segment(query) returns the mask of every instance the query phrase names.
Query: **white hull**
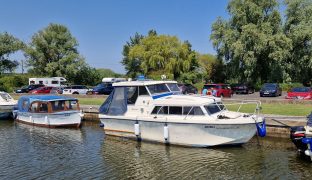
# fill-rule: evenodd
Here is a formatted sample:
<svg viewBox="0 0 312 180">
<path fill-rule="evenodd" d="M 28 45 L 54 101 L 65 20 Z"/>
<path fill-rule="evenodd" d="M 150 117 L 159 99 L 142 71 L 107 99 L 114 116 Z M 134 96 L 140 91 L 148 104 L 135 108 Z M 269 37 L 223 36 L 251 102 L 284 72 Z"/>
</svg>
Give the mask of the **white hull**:
<svg viewBox="0 0 312 180">
<path fill-rule="evenodd" d="M 186 123 L 176 122 L 154 121 L 146 120 L 124 119 L 114 119 L 107 117 L 100 116 L 100 119 L 104 126 L 105 133 L 109 135 L 119 136 L 131 138 L 138 138 L 144 141 L 151 141 L 179 145 L 197 147 L 205 147 L 221 145 L 227 145 L 242 144 L 247 142 L 255 135 L 256 131 L 256 126 L 254 123 L 236 124 L 229 124 L 199 123 Z M 139 129 L 140 135 L 136 137 L 135 130 L 135 125 L 137 122 L 139 125 Z M 169 127 L 168 128 L 168 137 L 166 140 L 165 135 L 165 126 Z"/>
<path fill-rule="evenodd" d="M 39 113 L 21 112 L 17 112 L 17 115 L 16 120 L 19 122 L 38 126 L 51 127 L 66 127 L 68 126 L 79 127 L 81 123 L 81 116 L 79 111 L 71 111 L 67 112 L 49 113 Z"/>
<path fill-rule="evenodd" d="M 0 119 L 5 119 L 10 118 L 12 117 L 12 113 L 14 105 L 0 105 Z"/>
</svg>

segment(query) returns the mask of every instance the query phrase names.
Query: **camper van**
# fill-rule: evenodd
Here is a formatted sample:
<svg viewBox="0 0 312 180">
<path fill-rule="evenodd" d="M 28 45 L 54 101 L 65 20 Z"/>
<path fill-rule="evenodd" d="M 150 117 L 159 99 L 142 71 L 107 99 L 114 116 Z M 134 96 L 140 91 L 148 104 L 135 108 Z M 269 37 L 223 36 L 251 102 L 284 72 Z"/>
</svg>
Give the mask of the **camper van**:
<svg viewBox="0 0 312 180">
<path fill-rule="evenodd" d="M 103 78 L 102 81 L 104 83 L 111 83 L 120 82 L 127 81 L 127 79 L 125 78 L 112 78 L 108 77 L 110 78 Z"/>
<path fill-rule="evenodd" d="M 29 85 L 36 84 L 42 84 L 46 86 L 58 87 L 59 86 L 65 86 L 65 84 L 67 80 L 63 77 L 53 77 L 49 78 L 29 78 Z"/>
</svg>

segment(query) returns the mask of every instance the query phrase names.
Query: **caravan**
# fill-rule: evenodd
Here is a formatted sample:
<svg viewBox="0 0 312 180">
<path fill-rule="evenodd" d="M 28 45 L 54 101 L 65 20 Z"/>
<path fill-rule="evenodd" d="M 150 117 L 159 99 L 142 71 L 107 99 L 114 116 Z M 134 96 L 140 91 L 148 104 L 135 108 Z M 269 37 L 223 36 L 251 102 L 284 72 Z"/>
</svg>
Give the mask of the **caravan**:
<svg viewBox="0 0 312 180">
<path fill-rule="evenodd" d="M 58 87 L 59 86 L 65 86 L 65 84 L 67 80 L 63 77 L 53 77 L 49 78 L 29 78 L 29 85 L 36 84 L 42 84 L 46 86 Z"/>
</svg>

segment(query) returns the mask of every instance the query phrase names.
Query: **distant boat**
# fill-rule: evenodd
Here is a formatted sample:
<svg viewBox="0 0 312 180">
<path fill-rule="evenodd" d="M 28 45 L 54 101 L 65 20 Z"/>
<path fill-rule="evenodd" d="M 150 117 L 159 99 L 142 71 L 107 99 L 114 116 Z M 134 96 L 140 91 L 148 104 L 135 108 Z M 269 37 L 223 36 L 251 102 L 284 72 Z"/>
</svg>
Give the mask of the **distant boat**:
<svg viewBox="0 0 312 180">
<path fill-rule="evenodd" d="M 18 105 L 17 104 L 17 101 L 12 98 L 8 93 L 1 91 L 0 92 L 0 119 L 5 119 L 12 118 L 12 113 L 14 106 Z"/>
<path fill-rule="evenodd" d="M 18 101 L 18 108 L 14 112 L 14 116 L 17 122 L 38 126 L 49 127 L 80 127 L 82 116 L 79 106 L 78 99 L 74 98 L 62 96 L 48 95 L 42 96 L 22 96 Z"/>
<path fill-rule="evenodd" d="M 264 118 L 260 117 L 259 113 L 261 102 L 248 102 L 257 104 L 255 114 L 250 114 L 228 111 L 220 99 L 212 96 L 181 95 L 176 81 L 149 81 L 143 80 L 141 81 L 131 81 L 115 83 L 113 91 L 100 108 L 99 118 L 104 126 L 105 133 L 109 135 L 119 136 L 149 141 L 159 142 L 169 144 L 197 147 L 206 147 L 222 145 L 229 145 L 242 144 L 248 142 L 257 132 L 261 136 L 265 136 L 265 123 Z"/>
</svg>

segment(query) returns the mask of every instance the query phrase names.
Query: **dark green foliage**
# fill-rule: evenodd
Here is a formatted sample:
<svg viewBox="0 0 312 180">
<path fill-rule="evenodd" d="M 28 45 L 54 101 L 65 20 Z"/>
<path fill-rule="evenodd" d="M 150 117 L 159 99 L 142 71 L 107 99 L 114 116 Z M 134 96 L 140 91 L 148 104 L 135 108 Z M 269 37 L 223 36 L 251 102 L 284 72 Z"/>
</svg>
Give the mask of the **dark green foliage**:
<svg viewBox="0 0 312 180">
<path fill-rule="evenodd" d="M 0 73 L 8 72 L 12 72 L 18 66 L 18 62 L 9 58 L 9 56 L 15 52 L 24 48 L 24 43 L 19 40 L 6 32 L 4 33 L 0 33 Z"/>
<path fill-rule="evenodd" d="M 285 71 L 284 62 L 290 55 L 289 51 L 292 49 L 291 40 L 284 35 L 282 31 L 281 17 L 278 11 L 278 3 L 274 0 L 233 0 L 229 2 L 228 9 L 230 16 L 230 20 L 224 20 L 219 17 L 212 27 L 212 33 L 210 39 L 212 40 L 214 48 L 217 50 L 218 58 L 222 58 L 226 64 L 226 68 L 227 78 L 231 78 L 236 79 L 240 82 L 264 82 L 269 81 L 280 82 L 287 77 L 287 73 Z"/>
<path fill-rule="evenodd" d="M 23 86 L 28 85 L 28 81 L 31 76 L 32 78 L 32 75 L 28 74 L 9 74 L 5 75 L 2 75 L 0 78 L 0 90 L 3 91 L 10 92 L 10 93 L 14 91 L 15 89 Z"/>
</svg>

